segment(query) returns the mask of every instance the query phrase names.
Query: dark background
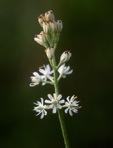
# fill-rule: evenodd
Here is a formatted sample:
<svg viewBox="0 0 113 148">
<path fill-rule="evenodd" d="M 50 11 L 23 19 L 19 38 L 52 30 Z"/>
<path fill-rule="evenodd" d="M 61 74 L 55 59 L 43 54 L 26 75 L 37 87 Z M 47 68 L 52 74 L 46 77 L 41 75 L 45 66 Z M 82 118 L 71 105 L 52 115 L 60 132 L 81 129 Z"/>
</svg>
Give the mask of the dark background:
<svg viewBox="0 0 113 148">
<path fill-rule="evenodd" d="M 60 91 L 64 97 L 75 94 L 78 98 L 82 107 L 79 111 L 80 112 L 72 117 L 68 115 L 64 115 L 69 138 L 71 144 L 71 148 L 91 148 L 96 147 L 109 148 L 113 147 L 113 90 L 113 78 L 112 80 L 113 72 L 112 68 L 113 58 L 113 2 L 108 0 L 32 0 L 21 0 L 17 1 L 13 0 L 1 0 L 0 3 L 0 80 L 0 97 L 0 148 L 43 148 L 47 147 L 52 148 L 64 147 L 64 146 L 59 123 L 57 115 L 53 115 L 51 112 L 41 121 L 39 117 L 35 117 L 36 113 L 32 111 L 34 106 L 32 102 L 36 102 L 40 97 L 47 98 L 47 93 L 53 93 L 54 91 L 52 87 L 47 85 L 45 86 L 39 86 L 31 88 L 29 87 L 31 72 L 37 71 L 39 66 L 48 63 L 43 47 L 37 44 L 33 39 L 34 35 L 40 33 L 41 29 L 40 25 L 38 23 L 37 18 L 40 14 L 52 9 L 57 19 L 62 19 L 64 27 L 61 36 L 57 52 L 57 57 L 65 50 L 71 50 L 72 54 L 72 57 L 69 63 L 74 70 L 74 73 L 66 79 L 61 80 L 60 87 Z"/>
</svg>

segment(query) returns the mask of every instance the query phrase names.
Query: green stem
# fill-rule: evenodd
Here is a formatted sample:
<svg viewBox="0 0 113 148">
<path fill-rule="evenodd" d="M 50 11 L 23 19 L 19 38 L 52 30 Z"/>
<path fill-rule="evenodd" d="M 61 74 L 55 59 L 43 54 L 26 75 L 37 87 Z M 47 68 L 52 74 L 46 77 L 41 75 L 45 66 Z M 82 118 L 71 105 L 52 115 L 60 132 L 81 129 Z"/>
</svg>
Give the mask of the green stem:
<svg viewBox="0 0 113 148">
<path fill-rule="evenodd" d="M 69 141 L 68 140 L 67 133 L 64 121 L 63 117 L 62 110 L 58 110 L 58 114 L 60 123 L 63 136 L 65 145 L 66 148 L 70 148 Z"/>
<path fill-rule="evenodd" d="M 59 119 L 62 132 L 63 138 L 64 138 L 65 148 L 70 148 L 68 139 L 67 134 L 67 133 L 64 121 L 62 111 L 60 110 L 58 110 L 58 115 Z M 58 80 L 58 75 L 56 65 L 56 60 L 54 55 L 53 62 L 54 76 L 54 86 L 55 92 L 58 97 L 59 94 L 58 81 L 57 78 Z"/>
</svg>

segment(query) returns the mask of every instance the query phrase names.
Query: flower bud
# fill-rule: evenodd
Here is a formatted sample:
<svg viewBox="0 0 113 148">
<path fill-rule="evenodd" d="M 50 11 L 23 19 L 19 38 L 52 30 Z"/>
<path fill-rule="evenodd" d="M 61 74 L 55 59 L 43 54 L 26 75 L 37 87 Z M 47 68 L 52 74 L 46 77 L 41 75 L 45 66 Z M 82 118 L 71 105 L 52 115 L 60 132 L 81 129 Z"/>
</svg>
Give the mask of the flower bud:
<svg viewBox="0 0 113 148">
<path fill-rule="evenodd" d="M 52 59 L 54 55 L 54 51 L 53 48 L 47 48 L 45 51 L 48 58 L 48 59 Z"/>
<path fill-rule="evenodd" d="M 52 21 L 51 20 L 50 25 L 51 32 L 57 32 L 57 22 L 56 21 Z"/>
<path fill-rule="evenodd" d="M 45 21 L 45 17 L 43 13 L 42 16 L 41 14 L 38 18 L 38 21 L 41 26 L 43 26 L 43 22 Z"/>
<path fill-rule="evenodd" d="M 45 13 L 45 20 L 48 21 L 53 21 L 55 18 L 52 10 L 51 10 Z"/>
<path fill-rule="evenodd" d="M 40 35 L 35 35 L 34 40 L 41 45 L 43 45 L 43 43 L 41 35 L 39 34 Z"/>
<path fill-rule="evenodd" d="M 50 31 L 50 26 L 49 22 L 43 22 L 43 26 L 42 24 L 44 33 L 48 34 L 47 33 Z"/>
<path fill-rule="evenodd" d="M 47 41 L 46 37 L 44 32 L 42 31 L 39 35 L 35 35 L 34 40 L 37 42 L 41 45 L 45 47 L 46 47 Z"/>
<path fill-rule="evenodd" d="M 64 51 L 66 52 L 63 52 L 60 58 L 60 63 L 64 63 L 68 61 L 69 60 L 70 60 L 72 54 L 68 51 Z"/>
<path fill-rule="evenodd" d="M 61 20 L 57 20 L 57 31 L 60 32 L 62 31 L 63 25 Z"/>
</svg>

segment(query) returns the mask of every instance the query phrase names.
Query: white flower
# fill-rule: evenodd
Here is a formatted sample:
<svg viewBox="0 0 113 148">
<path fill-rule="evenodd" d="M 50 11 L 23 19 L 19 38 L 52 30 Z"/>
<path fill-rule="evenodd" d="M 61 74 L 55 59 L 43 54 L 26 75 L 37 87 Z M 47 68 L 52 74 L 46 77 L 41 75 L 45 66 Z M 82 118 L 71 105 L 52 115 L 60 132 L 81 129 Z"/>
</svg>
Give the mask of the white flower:
<svg viewBox="0 0 113 148">
<path fill-rule="evenodd" d="M 57 96 L 54 92 L 53 96 L 50 94 L 48 94 L 48 98 L 51 100 L 45 100 L 45 103 L 50 104 L 50 108 L 53 109 L 53 113 L 56 113 L 57 109 L 61 109 L 62 107 L 60 104 L 64 103 L 66 101 L 62 100 L 61 101 L 62 95 L 60 94 Z"/>
<path fill-rule="evenodd" d="M 43 68 L 40 68 L 39 71 L 41 74 L 41 75 L 36 72 L 33 73 L 33 75 L 35 75 L 30 77 L 32 82 L 30 84 L 31 87 L 38 85 L 40 84 L 38 83 L 42 83 L 42 85 L 45 85 L 47 83 L 52 84 L 54 81 L 54 77 L 50 75 L 53 74 L 53 69 L 51 72 L 51 69 L 49 65 L 45 65 L 47 66 L 43 66 Z M 47 81 L 48 78 L 50 81 Z"/>
<path fill-rule="evenodd" d="M 44 69 L 40 68 L 39 71 L 42 75 L 43 73 L 44 80 L 46 81 L 48 79 L 52 81 L 53 83 L 54 79 L 53 81 L 53 76 L 50 75 L 53 74 L 53 69 L 51 72 L 51 69 L 49 65 L 47 65 L 45 66 L 44 64 Z M 45 84 L 44 82 L 43 85 Z"/>
<path fill-rule="evenodd" d="M 72 70 L 70 70 L 70 66 L 65 66 L 65 64 L 61 65 L 59 69 L 58 70 L 58 71 L 60 75 L 58 79 L 62 77 L 65 78 L 67 74 L 68 76 L 70 74 L 74 71 Z"/>
<path fill-rule="evenodd" d="M 30 77 L 32 82 L 30 84 L 31 88 L 32 87 L 37 85 L 43 80 L 44 76 L 40 76 L 37 72 L 33 72 L 33 75 L 35 75 Z"/>
<path fill-rule="evenodd" d="M 41 114 L 41 118 L 40 116 L 41 120 L 46 114 L 47 116 L 47 111 L 44 109 L 46 109 L 46 105 L 43 104 L 44 100 L 43 102 L 43 98 L 41 98 L 41 102 L 37 101 L 38 102 L 34 104 L 38 106 L 34 107 L 34 109 L 32 109 L 38 113 L 37 116 Z"/>
<path fill-rule="evenodd" d="M 73 95 L 69 101 L 69 98 L 70 96 L 67 97 L 67 101 L 65 103 L 65 107 L 68 107 L 65 109 L 65 113 L 67 113 L 69 110 L 69 114 L 72 116 L 74 111 L 74 113 L 77 113 L 78 111 L 78 107 L 79 109 L 78 104 L 80 102 L 75 100 L 77 97 Z"/>
</svg>

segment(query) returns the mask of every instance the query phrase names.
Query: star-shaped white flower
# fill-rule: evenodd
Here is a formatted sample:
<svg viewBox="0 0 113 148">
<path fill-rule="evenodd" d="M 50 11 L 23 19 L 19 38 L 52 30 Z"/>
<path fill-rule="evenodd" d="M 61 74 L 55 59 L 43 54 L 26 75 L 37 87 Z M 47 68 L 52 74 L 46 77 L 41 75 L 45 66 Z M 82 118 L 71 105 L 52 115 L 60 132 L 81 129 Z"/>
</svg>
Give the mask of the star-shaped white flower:
<svg viewBox="0 0 113 148">
<path fill-rule="evenodd" d="M 65 107 L 68 107 L 65 109 L 65 113 L 67 113 L 69 110 L 69 114 L 72 116 L 74 111 L 74 113 L 77 113 L 78 111 L 78 107 L 79 109 L 78 104 L 80 102 L 75 100 L 77 97 L 73 95 L 69 101 L 70 96 L 67 97 L 67 101 L 65 103 Z"/>
<path fill-rule="evenodd" d="M 54 77 L 50 75 L 53 74 L 53 69 L 52 71 L 49 65 L 44 66 L 46 65 L 44 65 L 43 69 L 41 68 L 40 67 L 39 71 L 43 76 L 45 81 L 48 79 L 53 82 L 54 82 L 53 78 Z"/>
<path fill-rule="evenodd" d="M 30 84 L 31 87 L 38 85 L 44 78 L 44 76 L 40 76 L 37 72 L 33 72 L 33 75 L 35 75 L 30 77 L 32 82 Z"/>
<path fill-rule="evenodd" d="M 62 78 L 61 77 L 65 78 L 66 76 L 71 74 L 73 71 L 74 70 L 70 70 L 70 66 L 65 66 L 65 64 L 63 64 L 63 66 L 62 64 L 58 70 L 59 74 L 60 74 L 58 79 Z"/>
<path fill-rule="evenodd" d="M 50 94 L 48 94 L 48 98 L 51 100 L 45 100 L 45 103 L 50 104 L 49 107 L 51 109 L 53 109 L 53 113 L 56 113 L 57 109 L 61 109 L 63 107 L 60 105 L 66 101 L 62 100 L 61 101 L 62 95 L 60 94 L 57 96 L 54 92 L 53 96 Z"/>
<path fill-rule="evenodd" d="M 43 66 L 43 68 L 40 68 L 39 71 L 41 74 L 40 74 L 37 72 L 33 72 L 33 75 L 35 76 L 31 76 L 31 80 L 32 82 L 30 84 L 31 87 L 38 85 L 41 83 L 43 84 L 41 85 L 45 85 L 46 83 L 53 84 L 54 80 L 54 77 L 52 76 L 53 72 L 53 69 L 52 71 L 49 65 L 45 65 L 47 66 Z M 49 80 L 50 81 L 47 80 L 48 78 Z"/>
<path fill-rule="evenodd" d="M 40 116 L 41 120 L 46 114 L 47 116 L 47 111 L 44 109 L 46 109 L 46 105 L 44 105 L 43 97 L 42 99 L 41 97 L 41 102 L 37 101 L 38 102 L 34 104 L 38 106 L 34 107 L 34 109 L 32 109 L 38 113 L 37 116 L 41 114 L 41 118 Z"/>
</svg>

